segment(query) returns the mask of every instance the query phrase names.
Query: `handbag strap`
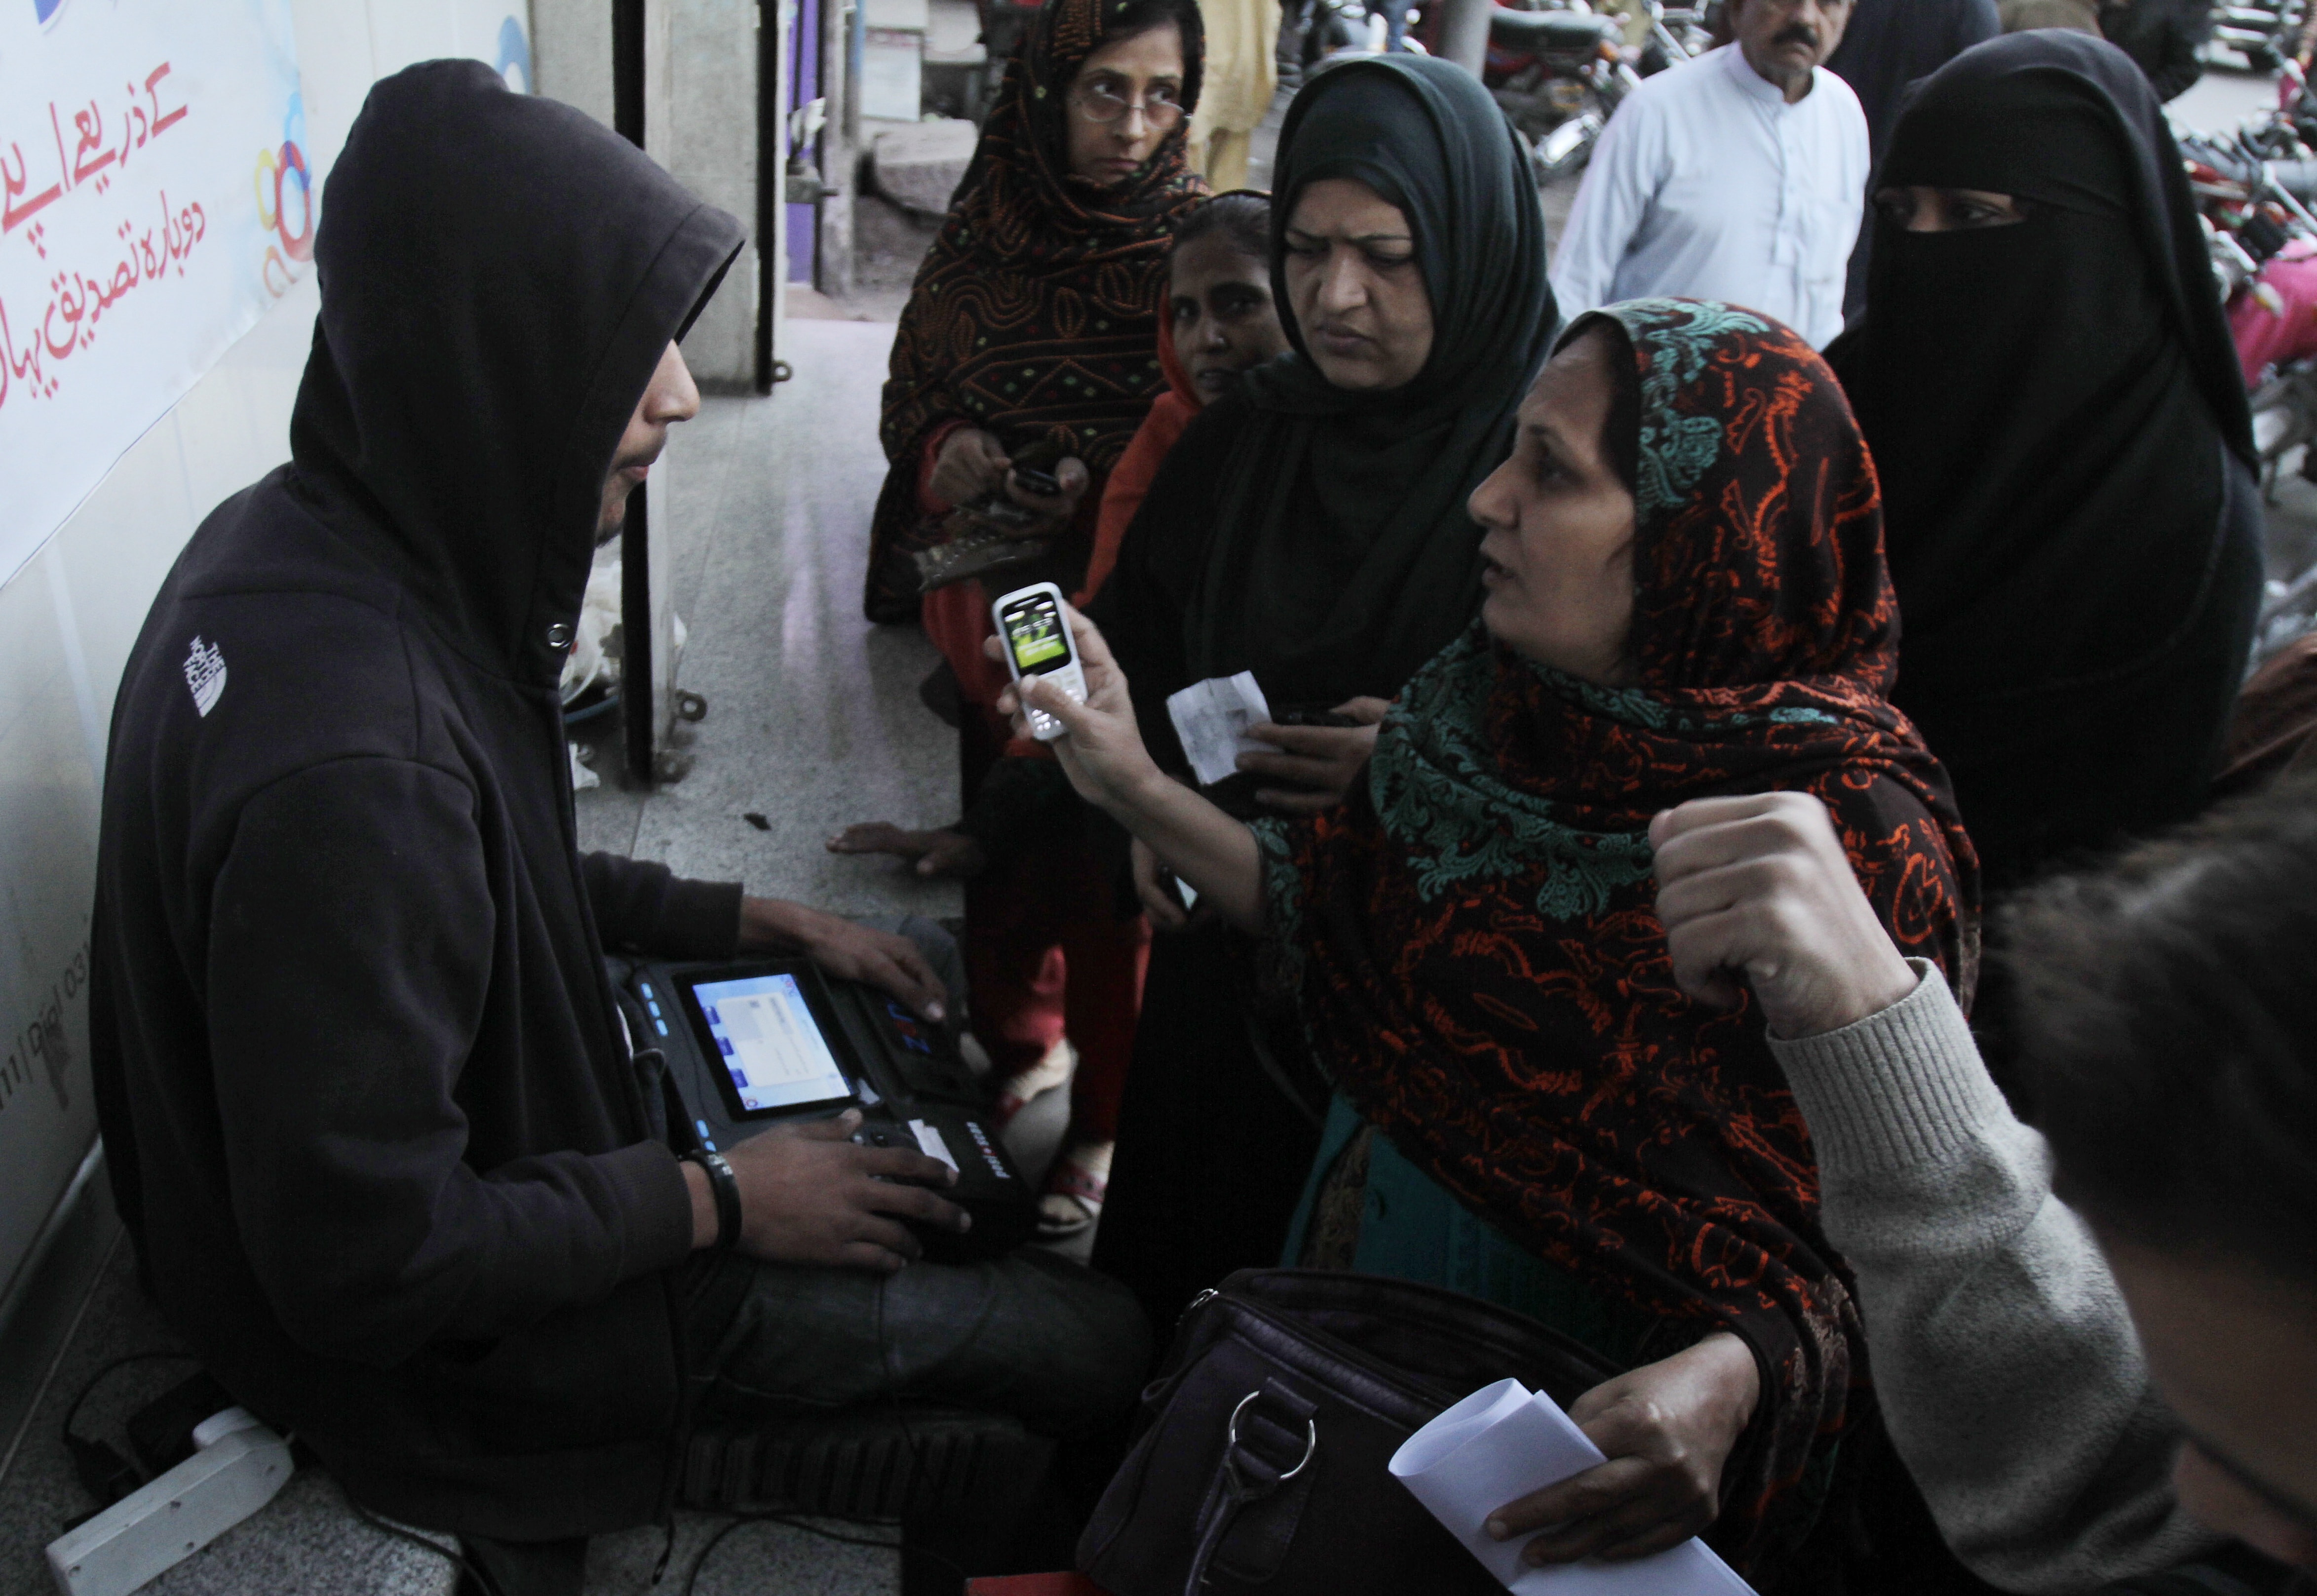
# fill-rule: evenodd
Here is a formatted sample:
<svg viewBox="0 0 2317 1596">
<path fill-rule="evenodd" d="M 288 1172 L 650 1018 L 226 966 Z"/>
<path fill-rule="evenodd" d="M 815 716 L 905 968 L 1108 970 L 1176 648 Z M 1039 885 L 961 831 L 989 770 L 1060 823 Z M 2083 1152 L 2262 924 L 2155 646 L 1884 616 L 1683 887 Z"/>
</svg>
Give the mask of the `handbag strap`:
<svg viewBox="0 0 2317 1596">
<path fill-rule="evenodd" d="M 1317 1451 L 1316 1404 L 1267 1376 L 1261 1386 L 1241 1397 L 1230 1420 L 1218 1482 L 1220 1498 L 1191 1560 L 1184 1596 L 1200 1596 L 1207 1583 L 1209 1568 L 1239 1512 L 1249 1504 L 1273 1495 L 1308 1466 Z"/>
</svg>

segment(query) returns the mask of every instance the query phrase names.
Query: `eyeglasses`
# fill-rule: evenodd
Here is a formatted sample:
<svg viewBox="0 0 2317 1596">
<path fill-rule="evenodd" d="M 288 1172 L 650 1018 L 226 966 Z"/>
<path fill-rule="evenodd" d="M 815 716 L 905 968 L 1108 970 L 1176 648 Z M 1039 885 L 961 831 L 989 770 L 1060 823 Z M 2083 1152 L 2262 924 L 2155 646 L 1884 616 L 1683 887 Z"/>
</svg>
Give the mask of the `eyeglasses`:
<svg viewBox="0 0 2317 1596">
<path fill-rule="evenodd" d="M 1183 108 L 1175 96 L 1179 91 L 1170 85 L 1159 85 L 1148 89 L 1141 101 L 1130 101 L 1118 91 L 1126 85 L 1112 80 L 1100 79 L 1073 87 L 1069 98 L 1079 115 L 1088 121 L 1104 124 L 1117 122 L 1132 111 L 1141 110 L 1149 126 L 1159 132 L 1173 129 L 1182 119 Z"/>
</svg>

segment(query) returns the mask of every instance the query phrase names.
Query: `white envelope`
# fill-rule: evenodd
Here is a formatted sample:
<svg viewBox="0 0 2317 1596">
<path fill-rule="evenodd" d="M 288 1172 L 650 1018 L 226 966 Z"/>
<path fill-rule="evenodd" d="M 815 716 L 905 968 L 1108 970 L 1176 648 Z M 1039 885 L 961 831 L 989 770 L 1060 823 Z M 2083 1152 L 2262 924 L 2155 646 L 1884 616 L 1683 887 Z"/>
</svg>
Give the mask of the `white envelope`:
<svg viewBox="0 0 2317 1596">
<path fill-rule="evenodd" d="M 1595 1562 L 1533 1569 L 1519 1560 L 1527 1535 L 1498 1543 L 1482 1528 L 1496 1509 L 1603 1462 L 1605 1457 L 1550 1398 L 1526 1390 L 1517 1380 L 1506 1379 L 1472 1394 L 1439 1415 L 1403 1444 L 1390 1461 L 1390 1472 L 1516 1596 L 1753 1596 L 1752 1590 L 1710 1549 L 1695 1538 L 1648 1558 L 1612 1565 Z"/>
</svg>

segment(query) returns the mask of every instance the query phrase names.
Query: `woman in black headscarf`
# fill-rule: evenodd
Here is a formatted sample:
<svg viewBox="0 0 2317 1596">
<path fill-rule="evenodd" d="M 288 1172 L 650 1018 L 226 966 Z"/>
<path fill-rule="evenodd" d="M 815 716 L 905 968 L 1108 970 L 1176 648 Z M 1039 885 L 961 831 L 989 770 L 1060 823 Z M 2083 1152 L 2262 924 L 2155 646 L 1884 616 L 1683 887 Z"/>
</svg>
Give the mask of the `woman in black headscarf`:
<svg viewBox="0 0 2317 1596">
<path fill-rule="evenodd" d="M 1138 715 L 1160 763 L 1187 772 L 1164 701 L 1192 683 L 1252 671 L 1279 723 L 1253 729 L 1280 753 L 1246 755 L 1215 794 L 1241 813 L 1311 813 L 1334 805 L 1366 757 L 1388 699 L 1470 621 L 1481 598 L 1479 535 L 1464 501 L 1510 450 L 1514 409 L 1544 359 L 1556 319 L 1545 273 L 1545 230 L 1525 152 L 1476 79 L 1445 62 L 1399 55 L 1349 62 L 1318 76 L 1291 105 L 1276 157 L 1271 275 L 1293 351 L 1248 374 L 1239 393 L 1211 402 L 1185 431 L 1154 481 L 1094 612 L 1134 687 Z M 1292 1033 L 1257 1024 L 1248 995 L 1252 946 L 1217 924 L 1197 923 L 1155 946 L 1096 1262 L 1136 1288 L 1158 1323 L 1171 1323 L 1189 1296 L 1239 1266 L 1275 1263 L 1314 1149 L 1326 1098 Z M 1137 853 L 1137 883 L 1161 928 L 1185 920 L 1146 856 Z"/>
<path fill-rule="evenodd" d="M 2255 460 L 2243 389 L 2178 155 L 2144 78 L 2121 51 L 2089 36 L 2036 31 L 1976 46 L 1926 81 L 1896 128 L 1878 180 L 1876 229 L 1866 321 L 1829 350 L 1874 453 L 1883 487 L 1889 558 L 1904 624 L 1896 700 L 1947 767 L 1991 892 L 2017 884 L 2068 854 L 2187 817 L 2205 799 L 2250 638 L 2261 575 Z"/>
</svg>

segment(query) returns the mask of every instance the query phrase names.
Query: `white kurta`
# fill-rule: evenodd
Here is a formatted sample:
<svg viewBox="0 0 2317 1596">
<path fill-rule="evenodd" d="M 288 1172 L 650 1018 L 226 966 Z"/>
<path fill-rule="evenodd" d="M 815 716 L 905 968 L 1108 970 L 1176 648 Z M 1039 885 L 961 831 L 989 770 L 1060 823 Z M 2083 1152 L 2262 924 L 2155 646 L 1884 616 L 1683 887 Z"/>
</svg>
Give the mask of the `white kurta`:
<svg viewBox="0 0 2317 1596">
<path fill-rule="evenodd" d="M 1869 164 L 1868 130 L 1856 95 L 1840 77 L 1818 67 L 1810 92 L 1793 105 L 1731 45 L 1647 79 L 1613 116 L 1592 155 L 1551 273 L 1563 318 L 1637 296 L 1677 295 L 1724 300 L 1769 313 L 1821 348 L 1841 331 L 1847 261 L 1858 233 Z"/>
</svg>

